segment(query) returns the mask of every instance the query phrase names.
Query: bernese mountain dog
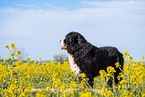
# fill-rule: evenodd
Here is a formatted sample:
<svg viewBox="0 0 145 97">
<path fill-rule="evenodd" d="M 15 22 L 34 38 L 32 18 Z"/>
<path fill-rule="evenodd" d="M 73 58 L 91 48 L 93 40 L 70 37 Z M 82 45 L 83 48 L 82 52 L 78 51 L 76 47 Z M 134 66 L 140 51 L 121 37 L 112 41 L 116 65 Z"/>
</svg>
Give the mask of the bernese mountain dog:
<svg viewBox="0 0 145 97">
<path fill-rule="evenodd" d="M 118 48 L 112 47 L 97 47 L 88 42 L 80 33 L 76 32 L 71 32 L 66 35 L 65 39 L 60 41 L 63 50 L 67 50 L 67 54 L 69 59 L 69 63 L 72 70 L 78 75 L 80 83 L 81 81 L 81 77 L 79 76 L 81 73 L 85 73 L 87 78 L 89 78 L 88 83 L 91 87 L 93 87 L 94 81 L 94 77 L 98 76 L 100 70 L 104 70 L 107 71 L 107 67 L 110 66 L 114 67 L 116 71 L 116 73 L 114 75 L 115 82 L 117 85 L 118 81 L 117 77 L 121 71 L 119 70 L 121 69 L 116 68 L 115 63 L 118 62 L 121 66 L 122 69 L 124 61 L 122 53 L 121 53 L 116 49 Z M 112 79 L 108 80 L 107 84 L 110 86 L 112 85 Z"/>
</svg>

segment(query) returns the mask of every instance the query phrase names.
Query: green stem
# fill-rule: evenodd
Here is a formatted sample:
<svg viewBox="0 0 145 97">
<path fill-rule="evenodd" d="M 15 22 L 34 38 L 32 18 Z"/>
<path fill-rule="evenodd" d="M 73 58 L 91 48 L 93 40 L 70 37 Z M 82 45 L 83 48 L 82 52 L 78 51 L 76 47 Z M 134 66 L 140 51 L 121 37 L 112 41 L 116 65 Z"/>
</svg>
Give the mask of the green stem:
<svg viewBox="0 0 145 97">
<path fill-rule="evenodd" d="M 57 90 L 57 97 L 59 97 L 58 91 L 60 90 L 58 88 Z"/>
<path fill-rule="evenodd" d="M 115 81 L 114 76 L 114 72 L 113 74 L 113 91 L 115 94 L 115 82 L 114 84 Z"/>
<path fill-rule="evenodd" d="M 121 71 L 122 72 L 127 75 L 120 67 L 119 68 Z"/>
<path fill-rule="evenodd" d="M 11 72 L 11 81 L 13 77 L 13 67 L 12 65 Z"/>
</svg>

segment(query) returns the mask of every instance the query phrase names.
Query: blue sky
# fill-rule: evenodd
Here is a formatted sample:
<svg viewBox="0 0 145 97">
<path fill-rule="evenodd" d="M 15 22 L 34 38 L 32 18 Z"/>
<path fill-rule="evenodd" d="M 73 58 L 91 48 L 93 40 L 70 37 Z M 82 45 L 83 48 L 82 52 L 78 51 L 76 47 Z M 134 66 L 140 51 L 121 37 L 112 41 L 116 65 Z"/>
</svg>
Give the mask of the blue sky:
<svg viewBox="0 0 145 97">
<path fill-rule="evenodd" d="M 84 36 L 89 42 L 98 47 L 107 46 L 114 46 L 118 48 L 122 52 L 126 50 L 133 56 L 134 60 L 141 60 L 141 56 L 145 56 L 145 0 L 0 0 L 0 55 L 7 59 L 9 55 L 4 45 L 10 45 L 10 43 L 15 43 L 18 48 L 24 48 L 25 51 L 32 60 L 34 59 L 38 60 L 40 56 L 44 60 L 48 60 L 52 59 L 55 54 L 65 53 L 65 51 L 62 51 L 60 46 L 59 41 L 64 38 L 67 33 L 71 31 L 75 31 L 79 32 L 84 35 Z"/>
</svg>

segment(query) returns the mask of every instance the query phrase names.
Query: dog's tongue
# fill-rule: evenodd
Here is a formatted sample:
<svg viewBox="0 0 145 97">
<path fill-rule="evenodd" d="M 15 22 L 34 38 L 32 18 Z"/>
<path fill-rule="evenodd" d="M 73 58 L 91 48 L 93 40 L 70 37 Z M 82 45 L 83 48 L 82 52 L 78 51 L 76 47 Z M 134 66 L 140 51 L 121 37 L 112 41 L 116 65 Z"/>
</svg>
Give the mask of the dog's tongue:
<svg viewBox="0 0 145 97">
<path fill-rule="evenodd" d="M 61 49 L 66 49 L 67 47 L 67 45 L 63 45 Z"/>
</svg>

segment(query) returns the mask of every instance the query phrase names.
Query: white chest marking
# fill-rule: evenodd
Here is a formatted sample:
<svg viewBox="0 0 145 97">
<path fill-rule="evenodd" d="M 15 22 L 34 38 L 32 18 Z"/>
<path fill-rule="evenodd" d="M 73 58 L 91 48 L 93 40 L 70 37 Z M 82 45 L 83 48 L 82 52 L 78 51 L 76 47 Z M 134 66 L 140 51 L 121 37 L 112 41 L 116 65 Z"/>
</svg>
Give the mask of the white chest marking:
<svg viewBox="0 0 145 97">
<path fill-rule="evenodd" d="M 74 61 L 74 58 L 71 54 L 67 53 L 68 57 L 69 57 L 69 61 L 70 67 L 71 68 L 73 72 L 75 72 L 76 75 L 79 75 L 80 73 L 80 69 Z"/>
</svg>

